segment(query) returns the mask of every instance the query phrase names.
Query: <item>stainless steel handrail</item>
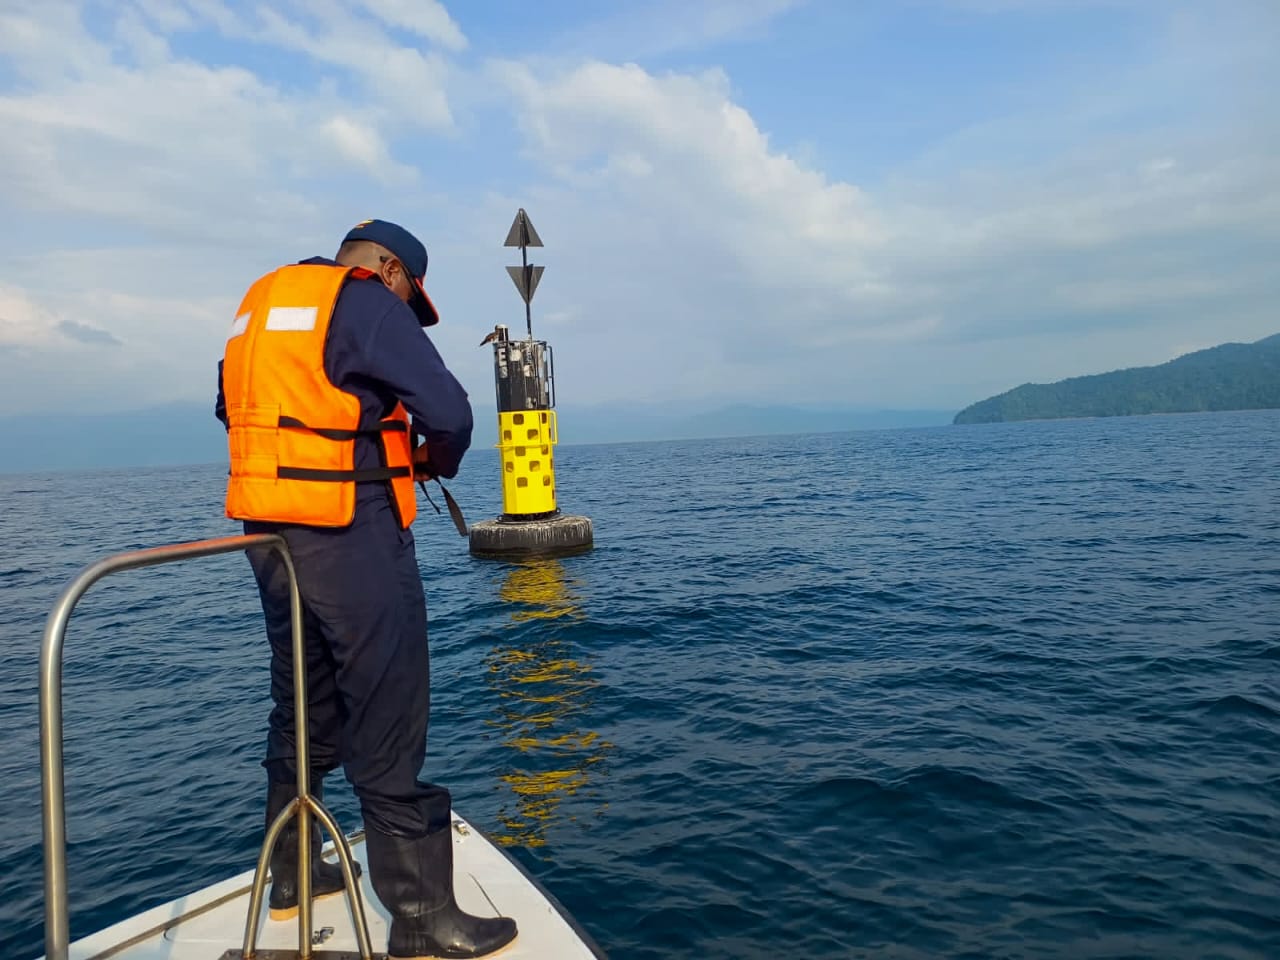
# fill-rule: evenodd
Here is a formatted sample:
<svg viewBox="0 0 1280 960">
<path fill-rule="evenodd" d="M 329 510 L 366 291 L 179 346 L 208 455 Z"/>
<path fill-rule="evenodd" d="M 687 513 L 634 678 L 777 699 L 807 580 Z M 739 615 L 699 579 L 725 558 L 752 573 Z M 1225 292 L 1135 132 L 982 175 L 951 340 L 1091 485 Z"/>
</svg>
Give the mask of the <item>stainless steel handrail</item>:
<svg viewBox="0 0 1280 960">
<path fill-rule="evenodd" d="M 311 912 L 310 815 L 315 814 L 332 834 L 342 867 L 360 953 L 367 960 L 372 956 L 365 917 L 350 852 L 344 836 L 330 813 L 310 794 L 305 653 L 300 594 L 295 569 L 284 538 L 269 533 L 216 538 L 116 554 L 85 567 L 63 590 L 47 619 L 42 641 L 40 668 L 40 718 L 45 911 L 45 960 L 67 960 L 70 946 L 66 872 L 66 831 L 63 756 L 62 657 L 66 628 L 75 604 L 95 582 L 114 572 L 262 547 L 276 551 L 285 565 L 290 584 L 291 627 L 294 667 L 297 788 L 299 797 L 270 825 L 256 869 L 242 954 L 247 960 L 254 955 L 258 917 L 265 880 L 266 865 L 275 840 L 290 817 L 298 816 L 299 842 L 299 956 L 304 960 L 311 955 Z"/>
</svg>

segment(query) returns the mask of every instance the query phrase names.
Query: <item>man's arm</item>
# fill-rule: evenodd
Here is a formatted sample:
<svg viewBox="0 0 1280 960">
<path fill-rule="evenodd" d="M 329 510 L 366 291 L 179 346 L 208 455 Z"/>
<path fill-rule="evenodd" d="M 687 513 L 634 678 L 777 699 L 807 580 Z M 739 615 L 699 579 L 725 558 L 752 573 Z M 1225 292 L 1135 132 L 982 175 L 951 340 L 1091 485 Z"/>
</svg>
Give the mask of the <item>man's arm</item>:
<svg viewBox="0 0 1280 960">
<path fill-rule="evenodd" d="M 425 456 L 420 452 L 414 459 L 424 465 L 431 476 L 450 478 L 456 476 L 463 457 L 470 445 L 473 431 L 473 414 L 466 392 L 444 364 L 434 346 L 420 327 L 413 335 L 428 347 L 436 363 L 429 368 L 428 378 L 435 384 L 435 389 L 412 397 L 399 394 L 413 420 L 413 429 L 422 439 Z"/>
<path fill-rule="evenodd" d="M 410 308 L 380 286 L 375 289 L 370 281 L 369 288 L 359 292 L 376 295 L 376 301 L 386 309 L 377 321 L 367 326 L 358 363 L 360 368 L 352 371 L 379 381 L 394 393 L 411 415 L 415 432 L 423 438 L 431 475 L 449 478 L 456 476 L 461 461 L 470 444 L 473 427 L 472 410 L 465 390 L 445 365 L 437 350 L 422 330 Z M 358 280 L 351 287 L 363 286 Z"/>
</svg>

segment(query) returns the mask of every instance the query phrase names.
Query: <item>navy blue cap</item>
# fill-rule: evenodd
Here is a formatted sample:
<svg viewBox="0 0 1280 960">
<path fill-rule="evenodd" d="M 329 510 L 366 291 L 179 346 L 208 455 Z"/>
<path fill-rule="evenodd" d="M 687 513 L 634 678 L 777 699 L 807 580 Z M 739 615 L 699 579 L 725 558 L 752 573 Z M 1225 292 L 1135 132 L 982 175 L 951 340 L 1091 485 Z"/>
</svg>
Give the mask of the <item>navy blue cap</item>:
<svg viewBox="0 0 1280 960">
<path fill-rule="evenodd" d="M 409 274 L 414 289 L 409 302 L 421 326 L 426 327 L 439 323 L 439 314 L 422 286 L 428 263 L 428 255 L 425 247 L 416 237 L 399 225 L 384 220 L 372 219 L 361 222 L 353 227 L 344 238 L 343 242 L 363 240 L 381 245 L 399 260 Z"/>
</svg>

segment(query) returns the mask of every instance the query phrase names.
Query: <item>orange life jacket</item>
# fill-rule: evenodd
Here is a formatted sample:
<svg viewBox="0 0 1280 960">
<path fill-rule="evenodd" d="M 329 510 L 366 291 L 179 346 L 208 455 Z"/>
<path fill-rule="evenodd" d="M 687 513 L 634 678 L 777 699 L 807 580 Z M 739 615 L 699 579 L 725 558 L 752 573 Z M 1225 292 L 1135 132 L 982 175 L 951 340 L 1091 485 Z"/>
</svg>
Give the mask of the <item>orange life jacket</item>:
<svg viewBox="0 0 1280 960">
<path fill-rule="evenodd" d="M 291 265 L 269 273 L 252 285 L 238 310 L 225 351 L 222 374 L 229 429 L 230 474 L 225 511 L 229 518 L 333 527 L 347 526 L 354 518 L 357 481 L 389 480 L 400 524 L 407 529 L 416 513 L 409 417 L 401 403 L 373 428 L 360 429 L 360 400 L 331 384 L 324 367 L 324 347 L 335 303 L 348 276 L 370 277 L 364 269 L 322 265 Z M 383 465 L 377 469 L 354 470 L 355 439 L 361 436 L 379 437 Z"/>
</svg>

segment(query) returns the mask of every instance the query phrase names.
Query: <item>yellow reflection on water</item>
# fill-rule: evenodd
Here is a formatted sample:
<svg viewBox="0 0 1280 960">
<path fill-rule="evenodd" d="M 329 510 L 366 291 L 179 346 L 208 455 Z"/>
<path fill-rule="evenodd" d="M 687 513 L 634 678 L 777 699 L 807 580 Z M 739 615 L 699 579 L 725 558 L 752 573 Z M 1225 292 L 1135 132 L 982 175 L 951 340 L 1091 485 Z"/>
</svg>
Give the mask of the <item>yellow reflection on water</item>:
<svg viewBox="0 0 1280 960">
<path fill-rule="evenodd" d="M 487 722 L 501 731 L 511 762 L 499 779 L 509 793 L 498 813 L 502 828 L 494 838 L 505 845 L 544 846 L 548 827 L 563 816 L 560 809 L 564 800 L 587 791 L 603 772 L 602 762 L 613 745 L 585 726 L 596 681 L 589 660 L 563 637 L 564 627 L 586 617 L 561 561 L 547 558 L 511 566 L 499 590 L 499 597 L 510 606 L 510 629 L 537 622 L 537 629 L 521 628 L 519 645 L 497 646 L 487 658 L 489 684 L 500 695 L 497 718 Z"/>
</svg>

